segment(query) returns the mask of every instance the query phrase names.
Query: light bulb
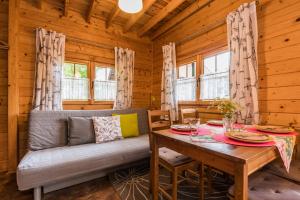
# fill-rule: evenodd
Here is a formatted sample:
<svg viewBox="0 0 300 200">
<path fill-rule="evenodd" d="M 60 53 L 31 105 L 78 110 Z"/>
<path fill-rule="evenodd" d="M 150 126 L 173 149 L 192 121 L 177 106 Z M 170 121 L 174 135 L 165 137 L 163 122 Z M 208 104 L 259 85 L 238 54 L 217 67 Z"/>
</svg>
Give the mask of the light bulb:
<svg viewBox="0 0 300 200">
<path fill-rule="evenodd" d="M 127 13 L 136 13 L 142 10 L 143 6 L 143 1 L 141 0 L 119 0 L 118 3 L 119 8 L 123 11 Z"/>
</svg>

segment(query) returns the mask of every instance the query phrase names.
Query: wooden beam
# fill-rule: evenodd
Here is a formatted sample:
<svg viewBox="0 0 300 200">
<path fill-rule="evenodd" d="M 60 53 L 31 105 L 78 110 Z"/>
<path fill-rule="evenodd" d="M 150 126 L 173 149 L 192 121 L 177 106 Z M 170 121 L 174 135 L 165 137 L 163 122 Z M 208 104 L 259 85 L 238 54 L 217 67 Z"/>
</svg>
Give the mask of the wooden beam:
<svg viewBox="0 0 300 200">
<path fill-rule="evenodd" d="M 68 16 L 68 12 L 70 3 L 70 0 L 64 0 L 64 16 L 67 17 Z"/>
<path fill-rule="evenodd" d="M 128 21 L 125 26 L 123 30 L 124 33 L 129 31 L 135 23 L 137 23 L 145 13 L 156 1 L 157 0 L 147 0 L 149 1 L 145 1 L 143 7 L 142 11 L 140 11 L 140 12 L 133 15 Z"/>
<path fill-rule="evenodd" d="M 194 34 L 189 35 L 186 37 L 176 42 L 176 46 L 177 45 L 184 43 L 193 39 L 199 37 L 199 36 L 211 31 L 214 29 L 215 29 L 221 26 L 226 24 L 226 19 L 224 18 L 219 20 L 218 20 L 211 24 L 207 25 L 203 27 L 198 31 L 193 33 Z"/>
<path fill-rule="evenodd" d="M 120 12 L 121 11 L 119 7 L 118 6 L 117 4 L 113 11 L 108 18 L 106 22 L 106 28 L 109 28 L 113 21 Z"/>
<path fill-rule="evenodd" d="M 15 171 L 17 164 L 17 120 L 19 113 L 19 99 L 18 76 L 18 35 L 19 13 L 19 0 L 10 0 L 9 2 L 8 35 L 8 42 L 9 46 L 8 55 L 8 171 Z"/>
<path fill-rule="evenodd" d="M 163 19 L 170 13 L 174 10 L 185 1 L 183 0 L 171 0 L 168 4 L 168 5 L 163 8 L 159 11 L 159 13 L 154 16 L 141 28 L 139 32 L 139 36 L 142 36 L 154 26 Z"/>
<path fill-rule="evenodd" d="M 42 9 L 42 3 L 43 5 L 42 1 L 44 0 L 37 0 L 37 5 L 39 9 Z"/>
<path fill-rule="evenodd" d="M 0 49 L 7 50 L 8 48 L 8 43 L 4 41 L 1 41 L 0 39 Z"/>
<path fill-rule="evenodd" d="M 171 19 L 154 33 L 151 37 L 152 40 L 156 39 L 158 37 L 172 28 L 180 23 L 186 19 L 191 16 L 198 11 L 209 5 L 215 0 L 198 0 L 192 4 L 188 7 L 173 18 Z"/>
<path fill-rule="evenodd" d="M 91 18 L 96 7 L 97 1 L 95 0 L 91 0 L 90 6 L 87 14 L 86 20 L 89 24 L 90 22 Z"/>
</svg>

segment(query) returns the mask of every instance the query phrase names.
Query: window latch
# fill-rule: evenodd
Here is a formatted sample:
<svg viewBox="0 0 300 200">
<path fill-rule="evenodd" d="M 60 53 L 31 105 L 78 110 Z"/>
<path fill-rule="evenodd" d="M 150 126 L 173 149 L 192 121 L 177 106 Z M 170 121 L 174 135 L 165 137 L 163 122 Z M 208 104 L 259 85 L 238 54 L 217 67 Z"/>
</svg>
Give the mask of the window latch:
<svg viewBox="0 0 300 200">
<path fill-rule="evenodd" d="M 198 77 L 196 83 L 197 81 L 196 85 L 197 83 L 197 87 L 200 87 L 200 83 L 201 79 L 200 76 Z"/>
<path fill-rule="evenodd" d="M 93 80 L 91 85 L 91 89 L 94 89 L 94 80 Z"/>
</svg>

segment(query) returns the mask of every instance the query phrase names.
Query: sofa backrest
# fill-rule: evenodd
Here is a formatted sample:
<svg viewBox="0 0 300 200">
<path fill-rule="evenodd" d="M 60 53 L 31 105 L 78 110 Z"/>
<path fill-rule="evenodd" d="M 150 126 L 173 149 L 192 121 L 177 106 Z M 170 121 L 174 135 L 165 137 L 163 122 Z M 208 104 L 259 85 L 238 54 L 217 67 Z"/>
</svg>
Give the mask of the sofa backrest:
<svg viewBox="0 0 300 200">
<path fill-rule="evenodd" d="M 58 111 L 33 111 L 30 113 L 29 124 L 29 150 L 38 150 L 57 147 L 67 145 L 67 137 L 68 127 L 67 123 L 68 121 L 68 117 L 81 117 L 104 116 L 110 116 L 114 113 L 120 114 L 133 113 L 137 113 L 138 115 L 139 130 L 140 134 L 145 134 L 149 132 L 147 110 L 145 109 L 127 109 L 123 110 L 94 110 L 84 111 L 80 110 Z"/>
</svg>

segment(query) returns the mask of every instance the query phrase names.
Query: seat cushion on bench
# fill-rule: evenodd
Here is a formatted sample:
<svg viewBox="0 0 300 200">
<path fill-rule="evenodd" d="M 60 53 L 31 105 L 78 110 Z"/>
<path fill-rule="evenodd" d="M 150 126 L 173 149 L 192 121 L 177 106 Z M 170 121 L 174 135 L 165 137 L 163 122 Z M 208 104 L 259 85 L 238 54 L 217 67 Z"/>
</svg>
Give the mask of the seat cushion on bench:
<svg viewBox="0 0 300 200">
<path fill-rule="evenodd" d="M 294 183 L 282 178 L 272 174 L 265 172 L 260 171 L 255 173 L 249 177 L 249 190 L 248 195 L 249 195 L 248 199 L 251 200 L 282 200 L 284 199 L 289 200 L 293 200 L 300 199 L 300 185 Z M 232 186 L 229 190 L 228 194 L 231 200 L 234 198 L 234 186 Z"/>
<path fill-rule="evenodd" d="M 20 190 L 24 190 L 44 185 L 85 173 L 115 167 L 142 159 L 150 156 L 149 141 L 149 136 L 148 134 L 137 137 L 99 144 L 88 144 L 73 146 L 67 146 L 28 152 L 21 161 L 17 169 L 17 182 Z"/>
<path fill-rule="evenodd" d="M 289 171 L 289 173 L 288 174 L 285 168 L 281 159 L 278 159 L 266 166 L 266 170 L 271 173 L 284 178 L 289 179 L 293 181 L 298 182 L 300 185 L 300 160 L 292 160 L 291 163 Z"/>
</svg>

